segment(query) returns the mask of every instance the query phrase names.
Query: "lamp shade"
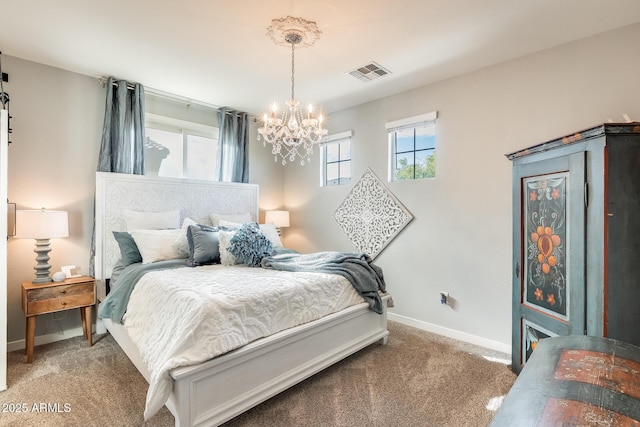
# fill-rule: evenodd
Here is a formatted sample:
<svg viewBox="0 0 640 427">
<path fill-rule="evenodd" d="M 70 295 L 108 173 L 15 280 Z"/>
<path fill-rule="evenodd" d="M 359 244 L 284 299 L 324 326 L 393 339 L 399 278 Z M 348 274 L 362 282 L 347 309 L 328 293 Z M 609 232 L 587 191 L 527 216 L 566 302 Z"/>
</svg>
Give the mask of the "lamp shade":
<svg viewBox="0 0 640 427">
<path fill-rule="evenodd" d="M 273 210 L 271 211 L 266 211 L 265 216 L 265 223 L 273 223 L 277 228 L 285 227 L 289 227 L 290 225 L 289 211 L 281 210 Z"/>
<path fill-rule="evenodd" d="M 60 211 L 40 209 L 41 210 L 18 210 L 16 213 L 16 238 L 47 239 L 53 238 L 68 237 L 69 233 L 68 228 L 68 215 L 66 211 Z"/>
</svg>

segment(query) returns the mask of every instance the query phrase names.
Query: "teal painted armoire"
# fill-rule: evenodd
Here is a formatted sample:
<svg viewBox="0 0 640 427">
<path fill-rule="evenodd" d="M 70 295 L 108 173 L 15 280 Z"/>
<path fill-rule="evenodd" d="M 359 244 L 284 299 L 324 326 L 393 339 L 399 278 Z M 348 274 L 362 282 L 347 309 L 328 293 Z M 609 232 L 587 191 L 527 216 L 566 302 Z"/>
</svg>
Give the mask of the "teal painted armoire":
<svg viewBox="0 0 640 427">
<path fill-rule="evenodd" d="M 506 155 L 513 163 L 513 298 L 512 369 L 520 371 L 540 340 L 550 336 L 587 335 L 612 338 L 640 346 L 640 122 L 619 124 L 603 124 Z"/>
</svg>

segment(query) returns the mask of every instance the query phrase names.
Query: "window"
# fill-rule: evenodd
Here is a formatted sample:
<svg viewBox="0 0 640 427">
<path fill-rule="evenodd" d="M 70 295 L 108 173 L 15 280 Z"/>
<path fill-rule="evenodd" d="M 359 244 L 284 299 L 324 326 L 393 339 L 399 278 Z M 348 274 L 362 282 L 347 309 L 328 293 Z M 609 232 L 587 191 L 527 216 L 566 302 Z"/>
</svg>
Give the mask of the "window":
<svg viewBox="0 0 640 427">
<path fill-rule="evenodd" d="M 388 131 L 390 160 L 389 165 L 389 180 L 392 181 L 434 178 L 436 170 L 436 143 L 435 120 L 438 113 L 431 113 L 387 123 L 386 127 Z"/>
<path fill-rule="evenodd" d="M 351 141 L 352 131 L 328 136 L 325 143 L 321 147 L 321 186 L 343 185 L 351 182 Z"/>
<path fill-rule="evenodd" d="M 216 180 L 216 171 L 218 148 L 218 128 L 197 123 L 180 120 L 148 113 L 146 117 L 146 131 L 145 152 L 146 174 L 167 177 L 186 178 L 204 180 Z"/>
</svg>

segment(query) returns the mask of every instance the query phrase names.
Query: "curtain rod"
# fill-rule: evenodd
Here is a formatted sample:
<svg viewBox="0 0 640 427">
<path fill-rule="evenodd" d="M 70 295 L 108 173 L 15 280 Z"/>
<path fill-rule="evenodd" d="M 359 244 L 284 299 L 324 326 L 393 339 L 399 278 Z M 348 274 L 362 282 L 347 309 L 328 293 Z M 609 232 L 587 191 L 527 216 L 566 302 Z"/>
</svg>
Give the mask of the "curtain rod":
<svg viewBox="0 0 640 427">
<path fill-rule="evenodd" d="M 200 101 L 174 94 L 145 86 L 144 89 L 146 94 L 175 101 L 179 101 L 184 103 L 188 105 L 195 105 L 208 108 L 217 109 L 221 108 L 220 106 L 202 101 Z M 107 82 L 108 78 L 104 77 L 99 77 L 98 79 L 99 83 L 105 86 Z M 127 84 L 127 89 L 133 90 L 134 86 L 130 83 Z M 119 82 L 113 80 L 113 85 L 117 87 Z"/>
<path fill-rule="evenodd" d="M 146 94 L 175 101 L 179 101 L 189 105 L 194 105 L 219 110 L 220 106 L 202 101 L 194 100 L 186 97 L 144 86 L 145 94 Z M 105 77 L 99 77 L 97 81 L 104 87 L 109 79 Z M 134 90 L 134 85 L 130 83 L 127 83 L 127 90 Z M 249 114 L 250 120 L 254 122 L 258 121 L 257 117 Z M 114 80 L 113 85 L 117 87 L 118 86 L 118 82 Z M 231 114 L 233 113 L 227 110 L 226 114 Z"/>
</svg>

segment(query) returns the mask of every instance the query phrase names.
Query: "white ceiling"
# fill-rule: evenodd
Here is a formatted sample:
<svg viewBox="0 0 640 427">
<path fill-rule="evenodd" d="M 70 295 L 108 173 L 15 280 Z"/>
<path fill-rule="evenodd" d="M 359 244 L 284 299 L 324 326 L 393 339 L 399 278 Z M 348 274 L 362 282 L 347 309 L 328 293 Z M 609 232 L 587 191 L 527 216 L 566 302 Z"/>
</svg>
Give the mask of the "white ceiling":
<svg viewBox="0 0 640 427">
<path fill-rule="evenodd" d="M 142 83 L 147 87 L 220 106 L 225 105 L 258 115 L 274 101 L 286 101 L 290 92 L 290 48 L 275 45 L 265 32 L 272 19 L 290 15 L 316 21 L 322 34 L 314 46 L 296 51 L 296 98 L 304 103 L 311 101 L 328 113 L 467 72 L 500 62 L 640 21 L 640 0 L 634 0 L 233 0 L 1 0 L 0 51 L 5 54 L 92 76 L 112 76 Z M 390 76 L 364 83 L 345 73 L 373 60 L 393 72 Z"/>
</svg>

